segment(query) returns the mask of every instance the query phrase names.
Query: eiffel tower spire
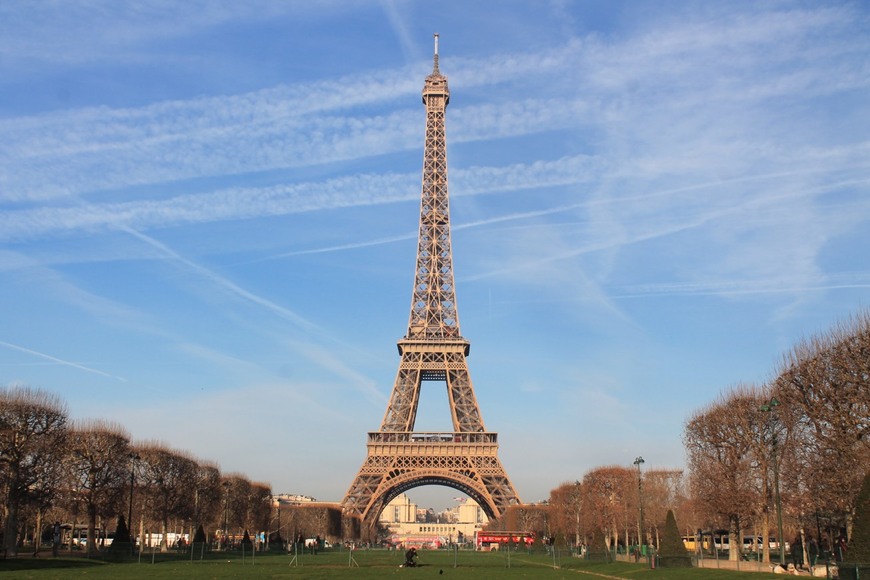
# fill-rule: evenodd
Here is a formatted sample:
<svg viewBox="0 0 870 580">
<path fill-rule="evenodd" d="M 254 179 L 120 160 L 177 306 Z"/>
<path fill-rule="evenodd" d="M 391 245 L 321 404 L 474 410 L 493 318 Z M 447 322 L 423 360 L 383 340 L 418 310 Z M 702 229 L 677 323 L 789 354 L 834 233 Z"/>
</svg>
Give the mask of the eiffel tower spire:
<svg viewBox="0 0 870 580">
<path fill-rule="evenodd" d="M 439 70 L 437 33 L 432 73 L 425 78 L 422 98 L 426 111 L 426 125 L 418 245 L 411 309 L 407 334 L 397 343 L 401 360 L 390 399 L 379 431 L 368 433 L 367 458 L 343 500 L 344 511 L 361 517 L 371 528 L 387 503 L 400 493 L 422 485 L 445 485 L 470 495 L 491 518 L 499 516 L 507 506 L 519 503 L 519 499 L 497 456 L 497 433 L 486 432 L 470 378 L 466 358 L 470 352 L 470 343 L 461 336 L 455 294 L 450 228 L 445 122 L 445 112 L 450 96 L 446 77 Z M 453 431 L 440 433 L 414 433 L 422 382 L 446 383 Z"/>
<path fill-rule="evenodd" d="M 435 32 L 434 37 L 434 41 L 433 74 L 439 73 L 438 62 L 438 48 L 439 34 Z"/>
<path fill-rule="evenodd" d="M 447 380 L 454 431 L 485 432 L 482 418 L 468 374 L 465 359 L 470 353 L 470 343 L 461 337 L 456 303 L 451 242 L 445 121 L 445 113 L 450 97 L 447 79 L 438 69 L 438 37 L 436 33 L 433 72 L 425 78 L 422 98 L 426 111 L 426 123 L 418 245 L 408 333 L 398 346 L 402 361 L 390 401 L 380 431 L 411 431 L 414 427 L 421 380 Z"/>
<path fill-rule="evenodd" d="M 445 111 L 449 101 L 448 78 L 440 73 L 438 65 L 438 37 L 436 33 L 433 71 L 425 80 L 422 96 L 427 115 L 422 184 L 421 206 L 416 269 L 407 339 L 443 339 L 459 337 L 459 322 L 455 296 L 450 229 L 445 122 Z"/>
</svg>

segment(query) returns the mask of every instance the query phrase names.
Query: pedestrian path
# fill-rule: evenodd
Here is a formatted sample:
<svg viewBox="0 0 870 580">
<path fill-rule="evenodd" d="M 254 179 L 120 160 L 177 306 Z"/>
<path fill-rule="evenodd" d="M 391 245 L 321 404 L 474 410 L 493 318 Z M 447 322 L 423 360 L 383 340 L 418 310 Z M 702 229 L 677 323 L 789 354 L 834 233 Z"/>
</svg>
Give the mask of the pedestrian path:
<svg viewBox="0 0 870 580">
<path fill-rule="evenodd" d="M 693 564 L 699 568 L 718 568 L 732 570 L 752 572 L 762 572 L 773 573 L 776 565 L 774 564 L 757 561 L 733 561 L 725 559 L 715 559 L 708 558 L 694 560 Z M 837 578 L 837 569 L 835 565 L 831 565 L 828 569 L 823 562 L 813 567 L 812 572 L 807 570 L 798 570 L 798 574 L 792 573 L 788 574 L 800 576 L 826 578 Z"/>
</svg>

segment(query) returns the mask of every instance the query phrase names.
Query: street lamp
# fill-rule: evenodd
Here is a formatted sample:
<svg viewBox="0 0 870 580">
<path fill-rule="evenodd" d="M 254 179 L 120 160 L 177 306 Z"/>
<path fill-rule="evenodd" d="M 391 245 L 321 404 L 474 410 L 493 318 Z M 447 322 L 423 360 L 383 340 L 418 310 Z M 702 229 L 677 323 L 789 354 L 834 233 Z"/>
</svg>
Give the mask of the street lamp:
<svg viewBox="0 0 870 580">
<path fill-rule="evenodd" d="M 229 481 L 224 481 L 222 484 L 225 490 L 224 522 L 223 533 L 224 538 L 228 539 L 228 529 L 227 531 L 228 523 L 228 501 L 230 484 Z M 226 544 L 222 547 L 226 548 Z"/>
<path fill-rule="evenodd" d="M 642 486 L 641 465 L 644 463 L 644 459 L 640 456 L 638 456 L 633 463 L 637 468 L 638 474 L 638 491 L 639 505 L 638 528 L 638 535 L 639 549 L 642 550 L 643 542 L 642 536 L 644 528 L 644 516 L 643 503 Z"/>
<path fill-rule="evenodd" d="M 130 461 L 130 492 L 128 516 L 127 524 L 128 530 L 128 538 L 131 544 L 131 554 L 135 554 L 135 543 L 133 538 L 132 525 L 132 520 L 133 498 L 135 479 L 135 462 L 139 460 L 140 456 L 136 452 L 132 452 L 128 454 Z"/>
<path fill-rule="evenodd" d="M 575 539 L 575 546 L 577 550 L 578 557 L 580 554 L 580 526 L 581 504 L 581 482 L 577 479 L 574 483 L 574 490 L 575 494 L 574 501 L 575 514 L 576 518 Z"/>
<path fill-rule="evenodd" d="M 281 519 L 281 501 L 279 498 L 277 501 L 277 538 L 281 538 L 282 542 L 281 545 L 284 545 L 282 532 Z"/>
<path fill-rule="evenodd" d="M 780 566 L 785 566 L 785 552 L 783 532 L 782 510 L 780 493 L 779 474 L 777 451 L 778 451 L 778 440 L 776 427 L 771 430 L 772 442 L 772 458 L 774 477 L 774 483 L 775 505 L 777 514 L 778 534 L 778 541 L 780 556 Z M 776 398 L 772 398 L 769 402 L 760 406 L 759 411 L 766 413 L 771 413 L 768 416 L 768 423 L 776 423 L 776 417 L 773 413 L 780 403 Z"/>
</svg>

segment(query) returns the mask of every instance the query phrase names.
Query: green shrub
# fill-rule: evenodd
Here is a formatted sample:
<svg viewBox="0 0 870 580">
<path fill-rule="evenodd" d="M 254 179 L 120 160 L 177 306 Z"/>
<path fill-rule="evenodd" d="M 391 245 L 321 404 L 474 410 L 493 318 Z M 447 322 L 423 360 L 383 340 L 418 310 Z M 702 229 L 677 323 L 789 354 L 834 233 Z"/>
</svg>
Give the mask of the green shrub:
<svg viewBox="0 0 870 580">
<path fill-rule="evenodd" d="M 866 473 L 861 489 L 856 500 L 852 534 L 845 557 L 847 561 L 852 562 L 870 564 L 870 473 Z"/>
<path fill-rule="evenodd" d="M 198 527 L 193 539 L 193 543 L 206 543 L 206 536 L 203 528 L 201 524 Z"/>
<path fill-rule="evenodd" d="M 119 515 L 113 541 L 109 546 L 106 555 L 107 559 L 111 561 L 118 561 L 132 556 L 132 545 L 129 530 L 123 515 Z"/>
<path fill-rule="evenodd" d="M 686 556 L 687 552 L 684 545 L 672 510 L 668 510 L 664 527 L 660 542 L 659 553 L 662 556 Z"/>
<path fill-rule="evenodd" d="M 682 567 L 691 567 L 691 558 L 687 552 L 684 545 L 672 510 L 668 510 L 659 550 L 659 563 L 661 567 L 667 567 L 671 568 Z"/>
</svg>

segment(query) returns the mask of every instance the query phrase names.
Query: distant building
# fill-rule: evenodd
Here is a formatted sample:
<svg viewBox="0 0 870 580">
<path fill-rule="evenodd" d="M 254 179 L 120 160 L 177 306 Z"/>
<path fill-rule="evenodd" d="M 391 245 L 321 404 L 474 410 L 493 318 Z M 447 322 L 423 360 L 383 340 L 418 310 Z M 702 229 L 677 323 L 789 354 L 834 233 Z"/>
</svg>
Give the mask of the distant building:
<svg viewBox="0 0 870 580">
<path fill-rule="evenodd" d="M 381 513 L 379 522 L 391 532 L 389 540 L 392 545 L 407 547 L 414 546 L 425 548 L 437 548 L 456 543 L 472 543 L 476 532 L 481 530 L 488 520 L 485 514 L 478 504 L 472 500 L 465 500 L 457 506 L 441 512 L 436 516 L 433 509 L 419 509 L 406 494 L 401 494 L 392 500 Z"/>
<path fill-rule="evenodd" d="M 316 498 L 308 496 L 296 494 L 277 494 L 272 496 L 273 506 L 279 503 L 286 504 L 300 504 L 313 503 L 317 501 Z"/>
</svg>

